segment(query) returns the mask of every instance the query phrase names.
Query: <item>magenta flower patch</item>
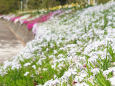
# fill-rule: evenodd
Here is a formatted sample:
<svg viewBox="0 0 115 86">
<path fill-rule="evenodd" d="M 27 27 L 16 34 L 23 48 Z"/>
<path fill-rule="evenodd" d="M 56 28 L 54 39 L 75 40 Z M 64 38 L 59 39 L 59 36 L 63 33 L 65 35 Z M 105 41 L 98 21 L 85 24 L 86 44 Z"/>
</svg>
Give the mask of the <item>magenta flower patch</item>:
<svg viewBox="0 0 115 86">
<path fill-rule="evenodd" d="M 24 20 L 23 24 L 28 24 L 30 22 L 28 20 Z"/>
<path fill-rule="evenodd" d="M 57 14 L 59 14 L 63 12 L 60 10 L 56 10 L 58 11 L 51 12 L 45 15 L 40 16 L 40 17 L 35 19 L 31 21 L 27 21 L 23 22 L 28 25 L 27 26 L 28 30 L 31 30 L 33 28 L 34 24 L 38 23 L 42 23 L 48 20 L 53 16 Z"/>
<path fill-rule="evenodd" d="M 33 23 L 27 24 L 28 31 L 29 29 L 30 31 L 33 27 L 35 23 L 36 25 L 36 22 L 31 22 Z"/>
<path fill-rule="evenodd" d="M 39 22 L 40 23 L 47 21 L 49 18 L 50 20 L 51 15 L 52 17 L 53 12 L 51 12 L 46 15 L 40 16 L 40 17 L 28 22 L 26 20 L 28 30 L 31 30 L 33 27 L 33 25 Z"/>
</svg>

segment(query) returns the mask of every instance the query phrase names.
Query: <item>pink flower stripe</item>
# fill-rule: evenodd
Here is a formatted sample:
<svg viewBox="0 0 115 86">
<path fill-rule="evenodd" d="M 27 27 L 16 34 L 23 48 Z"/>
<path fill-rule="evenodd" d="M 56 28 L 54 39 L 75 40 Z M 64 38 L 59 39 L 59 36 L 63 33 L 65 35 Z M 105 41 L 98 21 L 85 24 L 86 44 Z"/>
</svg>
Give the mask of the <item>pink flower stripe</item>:
<svg viewBox="0 0 115 86">
<path fill-rule="evenodd" d="M 46 21 L 52 16 L 53 12 L 51 12 L 46 15 L 44 15 L 31 21 L 29 21 L 29 23 L 27 25 L 28 30 L 31 30 L 33 27 L 33 25 L 39 22 L 45 22 Z"/>
<path fill-rule="evenodd" d="M 30 22 L 28 20 L 24 20 L 23 24 L 26 24 Z"/>
<path fill-rule="evenodd" d="M 17 16 L 19 17 L 14 17 L 10 19 L 10 20 L 14 22 L 15 20 L 20 18 L 22 16 Z"/>
<path fill-rule="evenodd" d="M 28 24 L 29 22 L 32 21 L 32 20 L 28 20 L 28 19 L 31 19 L 32 17 L 29 17 L 30 18 L 24 19 L 23 24 Z M 34 19 L 33 20 L 34 20 Z"/>
<path fill-rule="evenodd" d="M 45 15 L 41 16 L 40 17 L 35 19 L 31 21 L 25 21 L 24 23 L 28 24 L 27 25 L 28 30 L 31 30 L 33 28 L 34 24 L 38 23 L 42 23 L 48 20 L 53 16 L 62 12 L 63 11 L 59 10 L 57 11 L 51 12 Z"/>
</svg>

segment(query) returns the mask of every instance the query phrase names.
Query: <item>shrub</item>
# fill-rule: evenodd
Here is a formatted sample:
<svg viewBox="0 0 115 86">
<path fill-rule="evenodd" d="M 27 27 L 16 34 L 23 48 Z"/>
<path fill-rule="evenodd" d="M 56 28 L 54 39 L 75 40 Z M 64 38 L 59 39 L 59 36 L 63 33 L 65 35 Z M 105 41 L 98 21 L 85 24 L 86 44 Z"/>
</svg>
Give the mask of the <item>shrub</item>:
<svg viewBox="0 0 115 86">
<path fill-rule="evenodd" d="M 111 0 L 97 0 L 98 5 L 99 4 L 103 4 L 108 2 L 109 1 Z"/>
<path fill-rule="evenodd" d="M 0 14 L 6 13 L 13 12 L 19 8 L 19 0 L 0 0 Z"/>
</svg>

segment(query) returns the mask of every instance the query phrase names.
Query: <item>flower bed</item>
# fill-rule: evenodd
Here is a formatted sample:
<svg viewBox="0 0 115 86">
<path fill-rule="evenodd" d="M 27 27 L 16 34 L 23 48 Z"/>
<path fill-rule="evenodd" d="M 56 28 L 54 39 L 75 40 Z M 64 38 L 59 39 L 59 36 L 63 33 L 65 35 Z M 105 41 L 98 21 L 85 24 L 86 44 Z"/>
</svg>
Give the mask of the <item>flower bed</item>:
<svg viewBox="0 0 115 86">
<path fill-rule="evenodd" d="M 32 30 L 36 29 L 35 33 L 36 33 L 35 39 L 28 43 L 27 44 L 25 48 L 16 56 L 14 57 L 12 61 L 6 61 L 2 67 L 1 65 L 0 72 L 1 76 L 0 77 L 1 82 L 0 83 L 1 85 L 20 86 L 75 86 L 114 86 L 115 84 L 114 82 L 115 76 L 115 26 L 114 22 L 115 22 L 114 14 L 115 6 L 115 2 L 109 2 L 108 4 L 91 7 L 77 11 L 67 10 L 63 13 L 60 15 L 55 16 L 51 19 L 43 23 L 35 24 Z"/>
</svg>

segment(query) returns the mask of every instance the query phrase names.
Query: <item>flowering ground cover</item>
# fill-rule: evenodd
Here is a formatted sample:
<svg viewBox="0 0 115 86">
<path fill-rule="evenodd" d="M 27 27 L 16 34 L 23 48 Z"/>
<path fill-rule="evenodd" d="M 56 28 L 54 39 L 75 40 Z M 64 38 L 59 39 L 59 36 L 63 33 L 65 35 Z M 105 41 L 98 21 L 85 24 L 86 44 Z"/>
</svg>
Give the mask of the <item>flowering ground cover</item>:
<svg viewBox="0 0 115 86">
<path fill-rule="evenodd" d="M 35 39 L 28 43 L 27 44 L 25 48 L 16 56 L 13 57 L 12 61 L 7 61 L 1 66 L 0 67 L 0 85 L 11 86 L 115 86 L 115 81 L 114 83 L 115 77 L 115 2 L 110 2 L 108 3 L 103 5 L 95 6 L 79 10 L 73 10 L 71 9 L 65 10 L 65 12 L 59 15 L 53 17 L 47 21 L 43 23 L 37 24 L 34 25 L 33 30 L 36 30 L 35 33 L 36 34 Z"/>
<path fill-rule="evenodd" d="M 14 15 L 15 14 L 11 15 L 12 14 L 8 15 L 4 15 L 0 16 L 0 18 L 2 18 L 6 20 L 11 21 L 15 23 L 19 22 L 21 24 L 26 24 L 27 25 L 27 29 L 30 30 L 31 30 L 36 23 L 41 23 L 45 22 L 51 18 L 52 17 L 58 14 L 61 14 L 64 10 L 69 9 L 74 9 L 72 8 L 76 9 L 80 9 L 84 7 L 84 5 L 83 7 L 81 3 L 81 5 L 77 3 L 72 3 L 70 4 L 61 6 L 61 5 L 47 9 L 36 10 L 30 11 L 20 12 Z M 88 4 L 85 5 L 88 6 Z"/>
</svg>

